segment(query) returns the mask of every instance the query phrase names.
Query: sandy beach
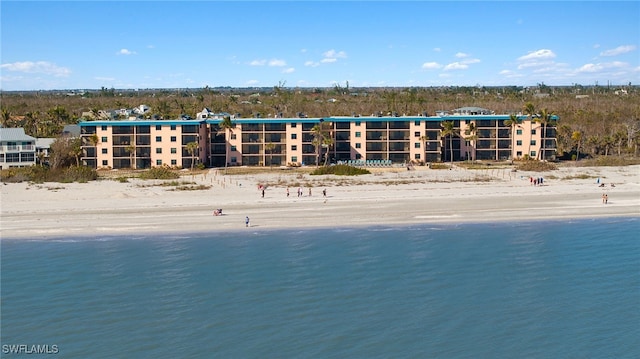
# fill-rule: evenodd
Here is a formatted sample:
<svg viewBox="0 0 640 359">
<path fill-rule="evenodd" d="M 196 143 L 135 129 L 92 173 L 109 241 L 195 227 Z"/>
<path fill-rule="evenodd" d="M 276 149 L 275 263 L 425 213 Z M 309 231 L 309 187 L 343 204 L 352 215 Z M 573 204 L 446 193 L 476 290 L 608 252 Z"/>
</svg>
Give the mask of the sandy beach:
<svg viewBox="0 0 640 359">
<path fill-rule="evenodd" d="M 0 234 L 2 239 L 40 239 L 76 236 L 146 235 L 156 233 L 180 234 L 180 233 L 320 227 L 402 225 L 433 223 L 460 223 L 498 221 L 513 221 L 610 217 L 640 217 L 640 166 L 620 167 L 563 167 L 554 171 L 539 173 L 495 169 L 472 170 L 455 167 L 450 170 L 434 170 L 419 166 L 411 171 L 401 168 L 373 170 L 372 174 L 352 177 L 336 176 L 314 176 L 277 169 L 264 173 L 248 175 L 223 175 L 223 170 L 213 170 L 197 175 L 185 175 L 179 180 L 189 186 L 203 185 L 210 188 L 202 190 L 175 190 L 175 186 L 159 186 L 166 181 L 130 179 L 126 182 L 104 179 L 88 183 L 46 183 L 42 184 L 8 183 L 2 185 Z M 530 177 L 545 179 L 542 185 L 532 185 Z M 214 209 L 222 208 L 222 215 L 214 216 Z M 248 230 L 244 222 L 247 216 L 251 219 Z M 607 195 L 608 203 L 603 203 L 603 194 Z M 264 198 L 259 185 L 264 185 Z M 301 186 L 302 196 L 297 193 Z M 606 186 L 600 188 L 598 181 Z"/>
</svg>

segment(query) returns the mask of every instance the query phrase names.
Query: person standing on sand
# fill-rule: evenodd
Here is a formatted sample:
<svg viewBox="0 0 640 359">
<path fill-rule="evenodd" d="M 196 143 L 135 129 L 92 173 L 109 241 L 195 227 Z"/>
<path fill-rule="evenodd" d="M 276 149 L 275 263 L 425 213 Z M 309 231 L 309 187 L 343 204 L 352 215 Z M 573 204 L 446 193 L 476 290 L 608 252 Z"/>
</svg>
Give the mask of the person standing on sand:
<svg viewBox="0 0 640 359">
<path fill-rule="evenodd" d="M 309 189 L 308 194 L 310 198 L 312 195 L 312 191 L 310 186 Z"/>
<path fill-rule="evenodd" d="M 289 189 L 288 187 L 286 190 L 286 195 L 288 198 L 290 194 Z"/>
<path fill-rule="evenodd" d="M 249 217 L 247 216 L 246 215 L 245 222 L 245 226 L 248 227 L 249 227 L 250 221 Z"/>
<path fill-rule="evenodd" d="M 326 189 L 327 188 L 323 189 L 322 194 L 323 192 L 323 197 L 327 198 L 326 197 L 326 191 L 327 193 Z"/>
<path fill-rule="evenodd" d="M 606 196 L 603 192 L 602 197 L 602 203 L 605 204 Z"/>
<path fill-rule="evenodd" d="M 603 195 L 605 196 L 604 200 L 606 201 L 603 203 L 608 204 L 608 195 L 607 194 Z"/>
</svg>

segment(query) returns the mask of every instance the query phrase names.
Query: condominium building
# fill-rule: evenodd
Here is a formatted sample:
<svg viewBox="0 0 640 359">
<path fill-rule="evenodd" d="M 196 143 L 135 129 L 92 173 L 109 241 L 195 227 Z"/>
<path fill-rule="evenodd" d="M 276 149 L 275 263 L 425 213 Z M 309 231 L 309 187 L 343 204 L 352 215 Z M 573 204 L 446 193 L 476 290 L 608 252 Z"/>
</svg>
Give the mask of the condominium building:
<svg viewBox="0 0 640 359">
<path fill-rule="evenodd" d="M 84 152 L 83 163 L 96 168 L 148 168 L 153 166 L 190 167 L 194 161 L 210 167 L 221 167 L 226 164 L 254 166 L 313 165 L 317 163 L 356 161 L 383 163 L 436 162 L 470 160 L 502 160 L 528 157 L 536 159 L 554 159 L 556 150 L 555 127 L 551 125 L 545 126 L 526 115 L 518 115 L 518 124 L 514 127 L 504 125 L 511 115 L 496 115 L 485 109 L 468 107 L 454 110 L 452 115 L 441 111 L 435 116 L 363 116 L 308 118 L 232 118 L 232 129 L 223 130 L 220 126 L 224 116 L 208 115 L 192 119 L 170 120 L 89 121 L 80 123 Z M 323 137 L 330 139 L 318 144 L 317 127 L 322 127 Z M 447 121 L 452 128 L 451 134 L 442 131 Z M 557 115 L 550 120 L 557 121 Z"/>
</svg>

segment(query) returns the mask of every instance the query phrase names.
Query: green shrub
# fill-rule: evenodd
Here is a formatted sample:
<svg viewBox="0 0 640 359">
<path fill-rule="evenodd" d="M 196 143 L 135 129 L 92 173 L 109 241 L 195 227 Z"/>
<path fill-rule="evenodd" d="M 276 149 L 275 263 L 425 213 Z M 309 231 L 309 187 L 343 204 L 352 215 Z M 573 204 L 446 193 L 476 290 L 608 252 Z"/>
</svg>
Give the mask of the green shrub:
<svg viewBox="0 0 640 359">
<path fill-rule="evenodd" d="M 52 182 L 68 183 L 75 182 L 85 182 L 97 179 L 97 173 L 95 169 L 84 166 L 73 166 L 65 168 L 54 169 L 49 167 L 34 166 L 2 170 L 1 176 L 3 181 L 16 183 L 26 181 L 37 183 Z"/>
<path fill-rule="evenodd" d="M 548 171 L 557 170 L 557 166 L 553 163 L 547 162 L 529 160 L 520 162 L 517 166 L 517 170 L 522 171 L 532 171 L 541 172 Z"/>
<path fill-rule="evenodd" d="M 337 175 L 352 176 L 357 175 L 370 174 L 371 172 L 365 169 L 360 168 L 347 165 L 335 165 L 333 166 L 326 166 L 320 167 L 309 174 L 314 175 L 325 175 L 330 174 Z"/>
<path fill-rule="evenodd" d="M 144 179 L 177 179 L 181 176 L 172 170 L 166 167 L 155 167 L 140 173 L 139 178 Z"/>
</svg>

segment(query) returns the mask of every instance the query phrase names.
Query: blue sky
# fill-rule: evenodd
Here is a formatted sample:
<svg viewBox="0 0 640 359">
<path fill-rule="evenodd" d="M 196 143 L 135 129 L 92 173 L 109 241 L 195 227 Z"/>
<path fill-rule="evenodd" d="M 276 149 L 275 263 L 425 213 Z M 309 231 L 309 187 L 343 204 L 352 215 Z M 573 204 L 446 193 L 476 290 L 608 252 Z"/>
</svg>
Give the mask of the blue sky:
<svg viewBox="0 0 640 359">
<path fill-rule="evenodd" d="M 98 1 L 43 2 L 3 0 L 1 4 L 1 48 L 0 89 L 5 90 L 132 88 L 195 88 L 207 86 L 256 87 L 331 87 L 336 84 L 354 86 L 529 86 L 543 83 L 547 85 L 640 84 L 640 2 L 636 1 L 539 1 L 533 2 L 511 1 L 419 1 L 397 2 L 369 1 L 261 1 L 255 2 L 171 1 Z"/>
</svg>

